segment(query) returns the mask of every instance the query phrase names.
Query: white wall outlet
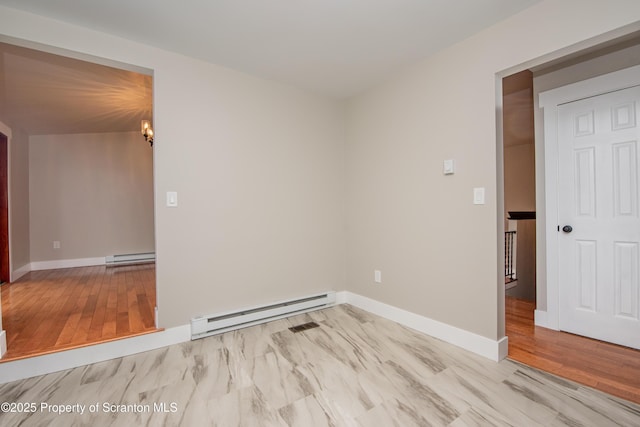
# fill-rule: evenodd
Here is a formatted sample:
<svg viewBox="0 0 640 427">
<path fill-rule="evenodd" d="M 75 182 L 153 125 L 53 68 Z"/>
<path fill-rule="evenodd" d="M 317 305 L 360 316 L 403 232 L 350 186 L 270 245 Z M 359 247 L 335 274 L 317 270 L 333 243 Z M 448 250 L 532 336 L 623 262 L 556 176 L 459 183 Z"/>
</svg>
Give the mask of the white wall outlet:
<svg viewBox="0 0 640 427">
<path fill-rule="evenodd" d="M 374 282 L 377 283 L 381 283 L 382 281 L 381 275 L 381 271 L 379 270 L 374 270 Z"/>
<path fill-rule="evenodd" d="M 473 203 L 476 205 L 484 205 L 485 203 L 485 189 L 484 187 L 480 187 L 478 188 L 474 188 L 473 191 Z"/>
<path fill-rule="evenodd" d="M 453 159 L 447 159 L 449 160 L 444 160 L 443 165 L 443 174 L 446 175 L 450 175 L 454 174 L 455 170 L 455 163 Z"/>
<path fill-rule="evenodd" d="M 178 197 L 177 192 L 173 191 L 170 191 L 166 193 L 166 206 L 169 207 L 177 207 L 178 205 Z"/>
<path fill-rule="evenodd" d="M 61 247 L 60 241 L 53 241 L 53 249 L 60 249 Z"/>
</svg>

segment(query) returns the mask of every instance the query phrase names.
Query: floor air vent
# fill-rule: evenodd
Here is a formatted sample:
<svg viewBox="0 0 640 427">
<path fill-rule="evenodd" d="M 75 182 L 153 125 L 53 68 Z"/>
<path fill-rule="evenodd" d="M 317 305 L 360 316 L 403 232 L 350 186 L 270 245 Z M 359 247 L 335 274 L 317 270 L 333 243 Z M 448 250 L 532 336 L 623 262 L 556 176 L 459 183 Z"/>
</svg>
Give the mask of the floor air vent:
<svg viewBox="0 0 640 427">
<path fill-rule="evenodd" d="M 295 326 L 289 328 L 289 330 L 295 333 L 301 332 L 306 330 L 316 328 L 320 326 L 320 325 L 315 322 L 309 322 L 307 323 Z"/>
<path fill-rule="evenodd" d="M 306 297 L 274 303 L 272 304 L 217 314 L 216 315 L 195 317 L 191 321 L 191 340 L 196 339 L 258 324 L 330 306 L 335 303 L 335 292 L 327 292 Z"/>
</svg>

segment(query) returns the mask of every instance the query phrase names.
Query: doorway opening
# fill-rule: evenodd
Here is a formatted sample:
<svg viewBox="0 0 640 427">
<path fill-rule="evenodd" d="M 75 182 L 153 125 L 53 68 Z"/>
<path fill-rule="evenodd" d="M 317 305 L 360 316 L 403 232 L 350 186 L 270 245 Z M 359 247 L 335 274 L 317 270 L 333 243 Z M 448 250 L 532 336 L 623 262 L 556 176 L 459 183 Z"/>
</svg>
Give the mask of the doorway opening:
<svg viewBox="0 0 640 427">
<path fill-rule="evenodd" d="M 513 155 L 509 156 L 510 121 L 513 115 L 522 114 L 523 106 L 511 102 L 509 85 L 530 75 L 533 95 L 526 101 L 532 113 L 533 127 L 533 153 L 526 154 L 534 166 L 534 206 L 537 229 L 533 233 L 534 287 L 533 295 L 522 290 L 516 293 L 513 288 L 505 290 L 505 328 L 509 341 L 509 357 L 518 361 L 632 401 L 640 403 L 640 351 L 543 327 L 550 302 L 547 287 L 547 264 L 551 255 L 547 250 L 547 233 L 560 224 L 549 224 L 546 215 L 545 192 L 556 191 L 545 187 L 545 164 L 544 119 L 538 101 L 538 94 L 549 90 L 636 65 L 640 62 L 640 37 L 636 32 L 554 61 L 538 65 L 503 79 L 503 147 L 505 222 L 505 232 L 515 228 L 509 222 L 509 214 L 514 203 L 513 189 L 516 185 L 508 181 L 515 178 L 513 171 L 527 171 L 527 167 L 521 165 L 514 167 Z M 518 240 L 515 258 L 515 277 L 519 278 L 520 270 L 517 252 L 520 248 Z M 528 133 L 529 127 L 518 127 L 518 132 Z M 517 196 L 528 193 L 521 188 Z M 508 253 L 505 249 L 505 261 L 508 261 Z M 618 368 L 623 365 L 625 369 L 624 373 Z"/>
<path fill-rule="evenodd" d="M 503 126 L 505 234 L 505 294 L 510 297 L 525 300 L 535 304 L 536 298 L 535 244 L 536 218 L 535 145 L 533 91 L 533 74 L 529 69 L 503 78 Z"/>
<path fill-rule="evenodd" d="M 156 331 L 155 252 L 153 149 L 141 133 L 141 121 L 153 119 L 153 76 L 150 70 L 81 55 L 30 44 L 26 48 L 17 40 L 0 40 L 0 75 L 5 89 L 0 96 L 0 127 L 8 130 L 9 231 L 8 250 L 11 254 L 8 283 L 2 284 L 2 325 L 6 332 L 8 351 L 0 361 L 14 360 Z M 132 261 L 144 254 L 145 264 L 107 264 L 107 260 L 133 254 Z"/>
</svg>

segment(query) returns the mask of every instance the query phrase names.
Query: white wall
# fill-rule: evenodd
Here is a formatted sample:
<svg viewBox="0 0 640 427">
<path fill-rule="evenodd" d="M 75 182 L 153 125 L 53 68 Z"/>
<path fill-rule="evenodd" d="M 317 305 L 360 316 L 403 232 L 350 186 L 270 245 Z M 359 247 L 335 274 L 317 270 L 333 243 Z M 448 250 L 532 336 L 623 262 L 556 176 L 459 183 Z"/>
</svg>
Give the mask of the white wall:
<svg viewBox="0 0 640 427">
<path fill-rule="evenodd" d="M 187 324 L 192 316 L 241 307 L 333 288 L 339 290 L 346 288 L 344 266 L 344 139 L 343 112 L 339 103 L 298 90 L 200 61 L 89 30 L 6 8 L 0 6 L 0 33 L 10 37 L 27 40 L 151 69 L 154 77 L 154 160 L 158 307 L 160 327 L 169 327 Z M 164 206 L 166 191 L 178 191 L 179 207 L 170 209 Z"/>
<path fill-rule="evenodd" d="M 109 255 L 154 252 L 153 150 L 137 130 L 137 132 L 31 136 L 29 140 L 30 256 L 31 262 L 104 257 Z M 60 241 L 60 249 L 53 249 L 53 241 Z"/>
<path fill-rule="evenodd" d="M 598 41 L 581 42 L 640 19 L 640 1 L 544 1 L 501 23 L 431 57 L 389 82 L 354 99 L 349 109 L 348 120 L 347 165 L 348 234 L 347 281 L 354 292 L 493 339 L 504 336 L 504 284 L 501 273 L 503 215 L 500 194 L 501 164 L 496 161 L 502 154 L 496 132 L 496 104 L 500 105 L 500 88 L 496 86 L 496 75 L 505 76 Z M 486 206 L 472 205 L 473 187 L 486 187 Z M 457 173 L 451 177 L 442 175 L 442 160 L 456 159 Z M 383 284 L 373 284 L 373 269 L 382 270 Z"/>
</svg>

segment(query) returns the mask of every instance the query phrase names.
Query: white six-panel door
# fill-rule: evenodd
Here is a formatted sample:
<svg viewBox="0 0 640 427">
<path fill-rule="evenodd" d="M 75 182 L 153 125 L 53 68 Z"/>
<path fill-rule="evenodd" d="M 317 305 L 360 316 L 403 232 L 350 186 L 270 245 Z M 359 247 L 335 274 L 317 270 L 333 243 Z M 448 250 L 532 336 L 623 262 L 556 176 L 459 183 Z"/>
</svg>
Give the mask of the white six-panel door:
<svg viewBox="0 0 640 427">
<path fill-rule="evenodd" d="M 640 218 L 639 193 L 640 137 L 640 87 L 636 86 L 564 104 L 558 106 L 558 217 L 561 229 L 558 236 L 559 264 L 559 328 L 566 331 L 640 349 Z"/>
</svg>

